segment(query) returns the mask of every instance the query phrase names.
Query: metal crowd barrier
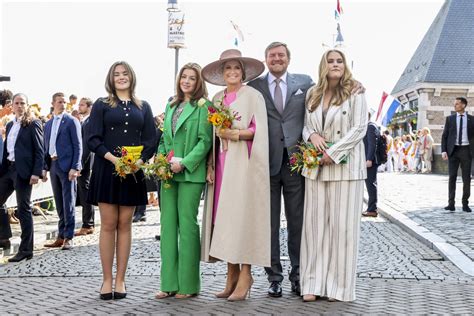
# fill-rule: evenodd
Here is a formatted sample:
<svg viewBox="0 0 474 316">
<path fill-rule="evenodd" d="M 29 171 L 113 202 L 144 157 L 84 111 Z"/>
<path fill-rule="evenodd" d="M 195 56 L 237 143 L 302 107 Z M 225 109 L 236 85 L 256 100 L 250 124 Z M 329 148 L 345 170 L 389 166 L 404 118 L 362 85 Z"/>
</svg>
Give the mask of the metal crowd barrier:
<svg viewBox="0 0 474 316">
<path fill-rule="evenodd" d="M 44 182 L 40 181 L 38 184 L 34 185 L 33 186 L 32 194 L 31 199 L 32 203 L 35 203 L 44 201 L 49 200 L 53 198 L 53 193 L 50 181 Z M 14 192 L 7 201 L 6 204 L 8 208 L 15 208 L 17 205 L 16 196 L 15 192 Z"/>
</svg>

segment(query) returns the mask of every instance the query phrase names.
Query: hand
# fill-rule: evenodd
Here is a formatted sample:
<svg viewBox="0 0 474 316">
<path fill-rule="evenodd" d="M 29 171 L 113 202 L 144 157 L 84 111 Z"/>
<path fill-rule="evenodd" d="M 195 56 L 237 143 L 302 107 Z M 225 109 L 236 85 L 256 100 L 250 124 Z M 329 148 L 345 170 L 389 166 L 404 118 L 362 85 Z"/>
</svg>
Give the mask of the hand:
<svg viewBox="0 0 474 316">
<path fill-rule="evenodd" d="M 42 170 L 42 182 L 46 182 L 48 179 L 47 175 L 47 171 L 46 170 Z"/>
<path fill-rule="evenodd" d="M 112 155 L 112 157 L 110 157 L 109 161 L 110 161 L 115 165 L 119 159 L 119 158 Z"/>
<path fill-rule="evenodd" d="M 37 184 L 39 181 L 39 177 L 35 175 L 33 175 L 30 177 L 30 181 L 29 183 L 30 185 Z"/>
<path fill-rule="evenodd" d="M 316 150 L 320 152 L 324 152 L 327 148 L 329 148 L 326 143 L 325 139 L 318 134 L 317 133 L 313 133 L 312 135 L 311 133 L 310 140 L 311 142 L 316 149 Z"/>
<path fill-rule="evenodd" d="M 69 181 L 72 181 L 76 179 L 78 175 L 78 170 L 72 169 L 71 169 L 68 174 L 68 177 Z"/>
<path fill-rule="evenodd" d="M 351 91 L 351 94 L 354 95 L 365 93 L 366 89 L 365 88 L 360 82 L 356 81 Z"/>
<path fill-rule="evenodd" d="M 448 160 L 448 156 L 446 152 L 442 152 L 442 159 L 444 160 Z"/>
<path fill-rule="evenodd" d="M 239 140 L 240 130 L 238 129 L 230 129 L 224 128 L 226 129 L 220 128 L 219 127 L 216 131 L 216 135 L 222 139 L 226 139 L 234 141 L 238 141 Z"/>
<path fill-rule="evenodd" d="M 170 168 L 173 173 L 179 173 L 183 171 L 184 170 L 184 166 L 179 162 L 170 162 L 171 166 Z"/>
<path fill-rule="evenodd" d="M 323 152 L 323 157 L 321 158 L 319 163 L 323 166 L 324 165 L 330 165 L 334 164 L 334 161 L 325 153 L 327 152 Z"/>
<path fill-rule="evenodd" d="M 374 163 L 370 160 L 367 160 L 366 162 L 366 166 L 367 168 L 371 168 L 373 164 Z"/>
<path fill-rule="evenodd" d="M 212 184 L 214 184 L 214 169 L 212 165 L 211 165 L 207 167 L 207 174 L 206 179 L 207 183 Z"/>
<path fill-rule="evenodd" d="M 143 161 L 140 157 L 136 162 L 136 165 L 139 166 L 143 165 Z"/>
</svg>

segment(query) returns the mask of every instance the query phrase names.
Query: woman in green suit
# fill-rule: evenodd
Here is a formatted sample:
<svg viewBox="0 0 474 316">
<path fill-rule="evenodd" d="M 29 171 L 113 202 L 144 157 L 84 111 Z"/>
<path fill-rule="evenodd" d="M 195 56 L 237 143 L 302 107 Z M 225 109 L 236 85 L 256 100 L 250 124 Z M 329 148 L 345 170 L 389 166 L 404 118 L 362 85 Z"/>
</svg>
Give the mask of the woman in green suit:
<svg viewBox="0 0 474 316">
<path fill-rule="evenodd" d="M 207 99 L 207 89 L 201 75 L 201 67 L 195 63 L 187 63 L 180 71 L 177 78 L 176 87 L 177 94 L 166 106 L 163 134 L 160 140 L 159 152 L 166 155 L 170 152 L 174 152 L 174 157 L 171 161 L 171 169 L 174 174 L 173 178 L 161 186 L 161 291 L 156 294 L 156 298 L 160 299 L 172 296 L 179 298 L 187 298 L 197 295 L 200 290 L 200 236 L 197 218 L 200 199 L 206 180 L 206 158 L 212 144 L 212 127 L 207 119 L 208 113 L 208 107 L 211 103 Z"/>
</svg>

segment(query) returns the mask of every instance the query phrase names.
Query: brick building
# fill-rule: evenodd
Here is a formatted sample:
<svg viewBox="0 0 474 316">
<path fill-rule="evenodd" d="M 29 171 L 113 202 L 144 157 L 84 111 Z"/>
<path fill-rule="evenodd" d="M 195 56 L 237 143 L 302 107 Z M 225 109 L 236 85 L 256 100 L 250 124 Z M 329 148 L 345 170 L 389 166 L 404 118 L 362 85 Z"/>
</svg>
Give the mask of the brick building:
<svg viewBox="0 0 474 316">
<path fill-rule="evenodd" d="M 473 113 L 474 99 L 474 0 L 446 0 L 402 74 L 391 93 L 396 98 L 402 103 L 390 126 L 396 135 L 403 133 L 411 129 L 429 127 L 436 144 L 435 153 L 434 172 L 443 173 L 447 172 L 447 164 L 440 161 L 440 143 L 446 116 L 452 114 L 454 98 L 462 95 L 468 99 L 468 112 Z"/>
</svg>

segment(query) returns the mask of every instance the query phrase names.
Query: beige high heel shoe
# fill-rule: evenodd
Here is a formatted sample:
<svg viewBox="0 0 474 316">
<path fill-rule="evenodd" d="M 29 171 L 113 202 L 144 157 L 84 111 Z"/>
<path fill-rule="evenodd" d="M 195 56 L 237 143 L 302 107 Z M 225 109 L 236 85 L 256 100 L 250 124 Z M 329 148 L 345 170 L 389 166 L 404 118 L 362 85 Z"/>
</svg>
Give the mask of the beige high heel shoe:
<svg viewBox="0 0 474 316">
<path fill-rule="evenodd" d="M 244 293 L 235 293 L 235 291 L 226 299 L 229 301 L 240 301 L 245 300 L 251 296 L 251 288 L 253 284 L 253 279 L 251 279 L 251 281 Z M 237 291 L 237 288 L 236 289 Z"/>
</svg>

